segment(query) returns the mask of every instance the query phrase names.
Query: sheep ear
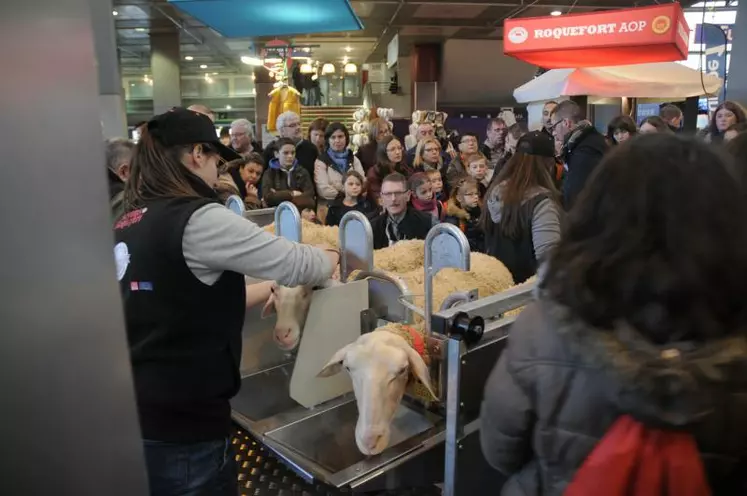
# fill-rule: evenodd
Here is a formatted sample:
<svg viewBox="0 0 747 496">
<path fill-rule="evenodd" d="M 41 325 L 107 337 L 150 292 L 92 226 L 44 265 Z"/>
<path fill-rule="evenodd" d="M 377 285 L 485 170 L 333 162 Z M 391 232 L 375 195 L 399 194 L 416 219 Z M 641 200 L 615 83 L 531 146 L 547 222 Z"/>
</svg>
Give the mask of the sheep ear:
<svg viewBox="0 0 747 496">
<path fill-rule="evenodd" d="M 263 307 L 261 314 L 261 319 L 264 319 L 275 312 L 275 301 L 277 288 L 277 284 L 273 284 L 273 286 L 269 297 L 267 301 Z"/>
<path fill-rule="evenodd" d="M 352 344 L 349 344 L 337 351 L 334 355 L 329 361 L 322 369 L 317 375 L 317 377 L 329 377 L 337 374 L 341 371 L 342 367 L 342 363 L 348 351 Z"/>
<path fill-rule="evenodd" d="M 429 370 L 422 357 L 411 347 L 408 344 L 404 349 L 407 354 L 411 372 L 415 375 L 415 376 L 426 388 L 434 400 L 439 400 L 433 390 L 430 378 Z"/>
</svg>

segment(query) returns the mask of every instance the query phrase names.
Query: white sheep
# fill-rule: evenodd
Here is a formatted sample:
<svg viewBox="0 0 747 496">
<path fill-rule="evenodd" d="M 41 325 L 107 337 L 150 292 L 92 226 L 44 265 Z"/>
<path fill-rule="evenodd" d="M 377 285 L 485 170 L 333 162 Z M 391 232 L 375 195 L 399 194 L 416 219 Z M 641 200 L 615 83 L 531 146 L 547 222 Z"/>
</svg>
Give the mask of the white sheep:
<svg viewBox="0 0 747 496">
<path fill-rule="evenodd" d="M 359 414 L 355 431 L 356 444 L 361 452 L 366 455 L 374 455 L 382 452 L 389 444 L 391 422 L 404 394 L 406 388 L 412 377 L 420 381 L 432 397 L 436 398 L 431 385 L 423 347 L 422 356 L 402 334 L 403 325 L 390 324 L 363 335 L 354 342 L 337 351 L 319 374 L 320 378 L 338 374 L 344 367 L 351 377 Z"/>
</svg>

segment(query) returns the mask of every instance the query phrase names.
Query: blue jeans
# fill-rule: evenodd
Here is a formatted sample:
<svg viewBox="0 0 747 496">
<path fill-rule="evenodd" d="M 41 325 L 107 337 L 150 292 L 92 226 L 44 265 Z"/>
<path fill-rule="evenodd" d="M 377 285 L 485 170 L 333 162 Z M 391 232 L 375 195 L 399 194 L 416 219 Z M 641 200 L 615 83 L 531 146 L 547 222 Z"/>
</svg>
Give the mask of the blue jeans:
<svg viewBox="0 0 747 496">
<path fill-rule="evenodd" d="M 230 437 L 226 439 L 189 444 L 179 444 L 148 440 L 144 440 L 145 454 L 151 496 L 237 496 L 238 490 L 237 469 Z"/>
</svg>

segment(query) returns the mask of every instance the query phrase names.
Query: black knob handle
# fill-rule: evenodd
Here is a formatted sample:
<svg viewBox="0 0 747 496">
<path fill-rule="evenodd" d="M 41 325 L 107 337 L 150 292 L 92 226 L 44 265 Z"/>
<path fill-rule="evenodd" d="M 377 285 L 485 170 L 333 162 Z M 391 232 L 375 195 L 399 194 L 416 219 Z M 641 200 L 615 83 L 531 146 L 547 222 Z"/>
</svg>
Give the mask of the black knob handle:
<svg viewBox="0 0 747 496">
<path fill-rule="evenodd" d="M 455 335 L 459 336 L 468 344 L 473 344 L 479 342 L 484 334 L 485 324 L 484 319 L 479 316 L 470 319 L 467 313 L 461 312 L 454 317 L 450 331 L 450 335 Z"/>
</svg>

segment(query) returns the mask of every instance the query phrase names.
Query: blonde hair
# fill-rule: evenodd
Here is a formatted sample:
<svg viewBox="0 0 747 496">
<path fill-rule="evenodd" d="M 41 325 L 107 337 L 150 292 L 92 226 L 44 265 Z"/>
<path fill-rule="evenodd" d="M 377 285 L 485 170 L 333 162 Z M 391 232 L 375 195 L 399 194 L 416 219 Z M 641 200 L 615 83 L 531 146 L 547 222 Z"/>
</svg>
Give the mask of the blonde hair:
<svg viewBox="0 0 747 496">
<path fill-rule="evenodd" d="M 435 143 L 438 147 L 439 150 L 438 167 L 439 170 L 443 164 L 443 160 L 440 154 L 442 148 L 440 142 L 435 138 L 428 138 L 420 141 L 417 145 L 416 151 L 413 163 L 414 166 L 420 168 L 424 168 L 425 163 L 422 157 L 425 150 L 425 146 L 429 143 Z"/>
</svg>

